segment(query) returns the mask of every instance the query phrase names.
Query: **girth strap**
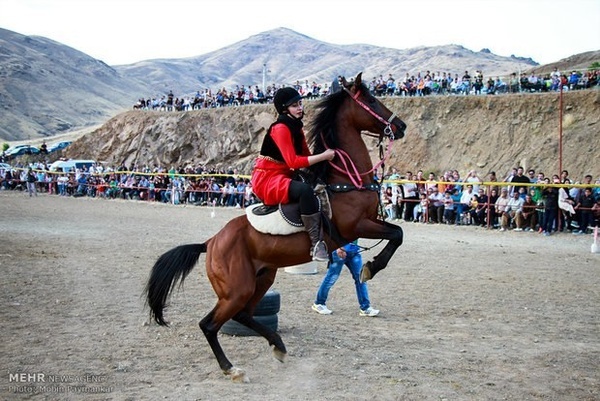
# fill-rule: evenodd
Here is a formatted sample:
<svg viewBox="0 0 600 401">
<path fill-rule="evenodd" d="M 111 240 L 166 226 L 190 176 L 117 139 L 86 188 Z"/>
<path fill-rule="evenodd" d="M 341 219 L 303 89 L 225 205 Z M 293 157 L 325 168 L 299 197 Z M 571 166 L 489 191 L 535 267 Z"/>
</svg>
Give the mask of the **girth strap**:
<svg viewBox="0 0 600 401">
<path fill-rule="evenodd" d="M 350 184 L 344 183 L 340 183 L 342 184 L 336 183 L 338 184 L 329 184 L 328 187 L 332 192 L 349 192 L 355 190 L 361 191 L 364 190 L 380 192 L 380 185 L 376 183 L 372 183 L 364 185 L 360 187 Z"/>
</svg>

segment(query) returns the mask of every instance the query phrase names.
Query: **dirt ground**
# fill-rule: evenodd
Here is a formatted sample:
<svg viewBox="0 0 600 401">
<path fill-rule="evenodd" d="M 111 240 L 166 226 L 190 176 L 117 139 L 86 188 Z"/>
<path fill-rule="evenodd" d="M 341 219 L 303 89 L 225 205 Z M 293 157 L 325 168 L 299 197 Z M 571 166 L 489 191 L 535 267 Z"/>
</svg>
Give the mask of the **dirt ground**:
<svg viewBox="0 0 600 401">
<path fill-rule="evenodd" d="M 21 193 L 2 191 L 0 195 L 1 337 L 0 399 L 14 400 L 470 400 L 600 400 L 600 255 L 590 253 L 592 237 L 563 234 L 547 237 L 531 233 L 500 232 L 471 227 L 438 226 L 404 223 L 405 242 L 388 267 L 368 283 L 372 305 L 382 311 L 377 318 L 360 317 L 353 284 L 347 270 L 333 289 L 328 304 L 334 315 L 322 316 L 310 310 L 325 269 L 321 265 L 316 275 L 293 275 L 280 270 L 273 288 L 282 293 L 278 328 L 289 352 L 285 363 L 276 362 L 264 338 L 219 336 L 226 353 L 235 365 L 246 370 L 251 383 L 235 384 L 222 374 L 197 324 L 217 300 L 204 274 L 203 257 L 181 291 L 175 292 L 166 315 L 172 328 L 164 328 L 149 322 L 141 293 L 154 261 L 163 252 L 182 243 L 202 242 L 241 211 L 218 209 L 213 219 L 210 208 L 42 195 L 32 199 Z"/>
</svg>

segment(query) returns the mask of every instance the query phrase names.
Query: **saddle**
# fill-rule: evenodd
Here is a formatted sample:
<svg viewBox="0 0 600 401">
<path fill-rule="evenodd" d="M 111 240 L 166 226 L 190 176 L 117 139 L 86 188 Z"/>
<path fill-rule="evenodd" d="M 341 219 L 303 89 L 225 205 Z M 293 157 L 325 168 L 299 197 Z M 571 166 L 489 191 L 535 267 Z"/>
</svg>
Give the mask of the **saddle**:
<svg viewBox="0 0 600 401">
<path fill-rule="evenodd" d="M 260 204 L 251 205 L 246 208 L 246 213 L 249 223 L 258 231 L 266 234 L 279 235 L 290 235 L 295 233 L 304 231 L 304 226 L 301 219 L 299 204 L 295 203 L 274 205 L 266 205 L 259 203 Z M 317 185 L 315 188 L 315 193 L 319 202 L 319 212 L 322 212 L 329 220 L 332 217 L 328 194 L 324 185 Z"/>
</svg>

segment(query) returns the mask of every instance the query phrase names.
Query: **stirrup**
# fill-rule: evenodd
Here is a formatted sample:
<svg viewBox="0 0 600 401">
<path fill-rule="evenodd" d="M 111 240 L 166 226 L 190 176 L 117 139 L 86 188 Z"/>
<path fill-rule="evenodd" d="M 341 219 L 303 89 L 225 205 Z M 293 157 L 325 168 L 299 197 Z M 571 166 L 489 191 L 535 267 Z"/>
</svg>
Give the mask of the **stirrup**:
<svg viewBox="0 0 600 401">
<path fill-rule="evenodd" d="M 329 257 L 326 245 L 323 241 L 318 241 L 313 248 L 311 253 L 313 261 L 316 261 L 325 262 L 329 260 Z"/>
</svg>

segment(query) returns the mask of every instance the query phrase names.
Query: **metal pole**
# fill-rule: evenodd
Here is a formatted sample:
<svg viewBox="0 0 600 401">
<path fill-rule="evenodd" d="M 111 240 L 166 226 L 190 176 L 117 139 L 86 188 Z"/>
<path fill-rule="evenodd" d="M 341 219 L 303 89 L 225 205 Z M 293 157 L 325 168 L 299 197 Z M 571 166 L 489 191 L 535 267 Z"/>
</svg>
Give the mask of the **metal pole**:
<svg viewBox="0 0 600 401">
<path fill-rule="evenodd" d="M 266 63 L 264 63 L 263 66 L 263 77 L 262 88 L 263 94 L 267 95 L 266 94 L 266 76 L 267 70 Z"/>
<path fill-rule="evenodd" d="M 563 144 L 562 145 L 563 140 L 562 138 L 563 130 L 562 124 L 563 120 L 563 86 L 561 83 L 560 87 L 559 104 L 559 156 L 559 175 L 562 170 L 563 170 L 562 163 L 562 156 L 563 148 L 562 150 Z"/>
</svg>

